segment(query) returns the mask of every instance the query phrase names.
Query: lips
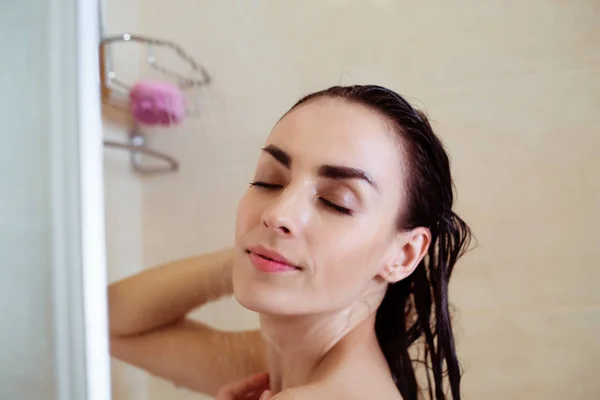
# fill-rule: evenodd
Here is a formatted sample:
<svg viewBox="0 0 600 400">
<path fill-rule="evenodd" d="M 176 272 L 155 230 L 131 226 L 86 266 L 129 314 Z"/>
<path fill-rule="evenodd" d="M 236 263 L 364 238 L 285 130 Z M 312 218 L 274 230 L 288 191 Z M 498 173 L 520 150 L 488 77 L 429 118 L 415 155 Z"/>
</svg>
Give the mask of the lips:
<svg viewBox="0 0 600 400">
<path fill-rule="evenodd" d="M 296 267 L 293 262 L 287 259 L 282 255 L 274 251 L 268 249 L 263 246 L 257 246 L 249 249 L 249 251 L 253 253 L 269 260 Z"/>
<path fill-rule="evenodd" d="M 277 272 L 285 270 L 296 270 L 300 268 L 282 255 L 274 251 L 268 249 L 263 246 L 258 246 L 247 249 L 255 266 L 262 270 L 269 270 L 266 272 Z"/>
</svg>

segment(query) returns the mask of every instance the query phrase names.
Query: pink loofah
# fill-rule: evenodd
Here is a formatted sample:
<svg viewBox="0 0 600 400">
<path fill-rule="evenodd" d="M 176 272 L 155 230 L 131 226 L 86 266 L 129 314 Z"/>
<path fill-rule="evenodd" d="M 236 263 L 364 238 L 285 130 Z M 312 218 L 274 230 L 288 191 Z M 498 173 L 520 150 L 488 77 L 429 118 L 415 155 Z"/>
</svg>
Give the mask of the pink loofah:
<svg viewBox="0 0 600 400">
<path fill-rule="evenodd" d="M 175 85 L 163 82 L 140 82 L 134 85 L 130 92 L 131 110 L 133 115 L 137 122 L 148 125 L 166 125 L 177 124 L 181 122 L 185 115 L 186 102 L 182 91 Z"/>
</svg>

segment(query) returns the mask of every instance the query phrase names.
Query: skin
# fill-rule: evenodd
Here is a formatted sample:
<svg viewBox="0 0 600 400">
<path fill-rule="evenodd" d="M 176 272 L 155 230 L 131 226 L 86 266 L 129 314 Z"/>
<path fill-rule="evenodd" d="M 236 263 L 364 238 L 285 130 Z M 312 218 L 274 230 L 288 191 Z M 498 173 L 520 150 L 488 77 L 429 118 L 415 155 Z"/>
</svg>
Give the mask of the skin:
<svg viewBox="0 0 600 400">
<path fill-rule="evenodd" d="M 241 201 L 238 209 L 233 280 L 235 297 L 245 307 L 261 314 L 261 331 L 267 344 L 272 388 L 274 393 L 300 387 L 312 388 L 311 383 L 327 381 L 338 374 L 340 379 L 361 375 L 361 384 L 375 371 L 389 379 L 372 378 L 382 390 L 383 398 L 399 398 L 374 335 L 374 314 L 384 295 L 388 284 L 407 277 L 421 260 L 430 241 L 429 231 L 421 228 L 410 231 L 398 231 L 396 224 L 400 204 L 404 204 L 402 154 L 388 122 L 365 107 L 336 99 L 325 98 L 312 101 L 293 110 L 276 125 L 269 137 L 256 169 L 254 180 L 259 183 L 249 189 Z M 247 251 L 258 245 L 277 251 L 300 269 L 283 273 L 264 273 L 253 266 Z M 334 166 L 343 171 L 358 171 L 366 179 L 335 174 Z M 360 364 L 364 367 L 342 367 Z M 364 388 L 353 388 L 354 394 Z"/>
<path fill-rule="evenodd" d="M 169 263 L 113 284 L 109 287 L 109 307 L 112 355 L 182 386 L 226 400 L 255 397 L 262 391 L 265 399 L 400 399 L 374 332 L 375 313 L 388 285 L 410 275 L 423 257 L 432 238 L 425 227 L 399 232 L 396 222 L 405 202 L 403 153 L 391 124 L 375 112 L 365 107 L 339 99 L 319 98 L 297 107 L 282 118 L 269 135 L 255 171 L 254 181 L 265 183 L 249 187 L 238 208 L 234 249 Z M 192 309 L 233 292 L 241 305 L 260 314 L 261 330 L 248 332 L 222 332 L 185 317 Z M 265 273 L 254 267 L 247 249 L 262 246 L 281 254 L 299 269 L 281 274 Z M 265 381 L 252 375 L 268 371 L 270 392 L 264 391 Z M 361 171 L 369 180 L 346 176 L 348 171 Z"/>
<path fill-rule="evenodd" d="M 216 400 L 263 400 L 272 398 L 272 394 L 269 390 L 269 375 L 266 373 L 261 373 L 221 387 L 216 396 Z"/>
</svg>

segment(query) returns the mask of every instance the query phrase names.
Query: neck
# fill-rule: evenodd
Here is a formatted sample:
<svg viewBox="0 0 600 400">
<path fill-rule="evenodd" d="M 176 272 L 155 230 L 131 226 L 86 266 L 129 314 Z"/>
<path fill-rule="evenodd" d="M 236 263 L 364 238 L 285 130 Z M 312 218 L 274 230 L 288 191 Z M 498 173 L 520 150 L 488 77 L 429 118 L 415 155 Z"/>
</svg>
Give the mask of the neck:
<svg viewBox="0 0 600 400">
<path fill-rule="evenodd" d="M 299 316 L 277 316 L 261 314 L 261 330 L 268 347 L 268 359 L 271 384 L 271 390 L 277 393 L 285 389 L 307 384 L 333 363 L 337 365 L 347 359 L 353 353 L 359 353 L 366 348 L 372 352 L 373 346 L 378 346 L 374 330 L 375 312 L 371 309 L 367 312 L 362 309 L 357 310 L 355 306 L 344 310 L 333 313 Z"/>
</svg>

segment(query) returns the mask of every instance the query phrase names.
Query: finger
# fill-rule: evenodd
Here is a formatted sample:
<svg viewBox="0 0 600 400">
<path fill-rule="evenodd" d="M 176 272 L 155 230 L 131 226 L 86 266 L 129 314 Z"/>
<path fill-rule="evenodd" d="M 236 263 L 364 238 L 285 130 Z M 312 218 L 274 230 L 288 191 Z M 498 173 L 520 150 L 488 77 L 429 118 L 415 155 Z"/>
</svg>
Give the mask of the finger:
<svg viewBox="0 0 600 400">
<path fill-rule="evenodd" d="M 260 400 L 267 400 L 273 397 L 273 395 L 271 391 L 269 390 L 265 390 L 259 399 Z"/>
<path fill-rule="evenodd" d="M 225 389 L 224 393 L 231 395 L 242 395 L 246 393 L 251 392 L 268 389 L 269 387 L 269 377 L 268 373 L 261 373 L 249 377 L 242 380 L 229 385 Z"/>
</svg>

